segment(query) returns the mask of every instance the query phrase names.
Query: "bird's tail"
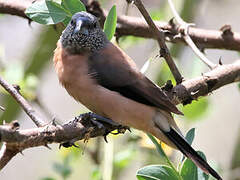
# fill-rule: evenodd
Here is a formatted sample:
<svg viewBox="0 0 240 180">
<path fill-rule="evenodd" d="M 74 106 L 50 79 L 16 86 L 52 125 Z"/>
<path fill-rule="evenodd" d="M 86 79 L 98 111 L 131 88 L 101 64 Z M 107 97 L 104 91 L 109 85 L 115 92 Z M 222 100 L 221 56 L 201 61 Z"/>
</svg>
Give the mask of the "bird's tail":
<svg viewBox="0 0 240 180">
<path fill-rule="evenodd" d="M 218 180 L 222 180 L 222 179 L 214 169 L 210 167 L 210 165 L 195 151 L 181 135 L 171 127 L 170 126 L 170 131 L 162 131 L 165 136 L 181 151 L 184 155 L 190 159 L 199 167 L 205 172 L 208 174 L 210 174 Z"/>
</svg>

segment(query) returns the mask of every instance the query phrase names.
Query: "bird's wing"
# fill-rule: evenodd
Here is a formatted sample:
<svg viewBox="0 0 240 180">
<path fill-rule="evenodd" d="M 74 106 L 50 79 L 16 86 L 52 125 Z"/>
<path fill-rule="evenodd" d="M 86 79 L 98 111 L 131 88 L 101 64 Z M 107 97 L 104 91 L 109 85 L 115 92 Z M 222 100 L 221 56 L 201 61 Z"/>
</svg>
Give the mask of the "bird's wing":
<svg viewBox="0 0 240 180">
<path fill-rule="evenodd" d="M 104 87 L 113 91 L 119 92 L 122 95 L 128 98 L 141 103 L 148 105 L 157 107 L 164 110 L 178 114 L 182 114 L 176 107 L 169 99 L 164 92 L 141 73 L 139 71 L 134 62 L 122 50 L 111 43 L 109 43 L 104 49 L 94 53 L 89 57 L 88 61 L 89 71 L 89 75 L 93 75 L 92 78 L 96 79 L 99 84 Z"/>
</svg>

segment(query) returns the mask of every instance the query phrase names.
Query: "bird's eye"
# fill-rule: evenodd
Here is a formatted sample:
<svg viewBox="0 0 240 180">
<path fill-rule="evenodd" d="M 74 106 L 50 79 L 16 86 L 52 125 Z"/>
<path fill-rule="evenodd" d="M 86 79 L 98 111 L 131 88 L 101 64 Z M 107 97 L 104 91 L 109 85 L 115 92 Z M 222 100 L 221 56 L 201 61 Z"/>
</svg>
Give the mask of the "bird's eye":
<svg viewBox="0 0 240 180">
<path fill-rule="evenodd" d="M 75 23 L 75 21 L 73 20 L 71 20 L 71 25 L 74 25 Z"/>
</svg>

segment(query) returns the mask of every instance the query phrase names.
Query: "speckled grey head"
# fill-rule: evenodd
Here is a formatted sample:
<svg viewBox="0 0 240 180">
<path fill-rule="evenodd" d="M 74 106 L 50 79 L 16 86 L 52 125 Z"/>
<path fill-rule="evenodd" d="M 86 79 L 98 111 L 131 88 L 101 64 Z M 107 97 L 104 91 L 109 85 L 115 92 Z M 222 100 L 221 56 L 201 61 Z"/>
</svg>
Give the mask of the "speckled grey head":
<svg viewBox="0 0 240 180">
<path fill-rule="evenodd" d="M 105 35 L 100 26 L 97 18 L 91 14 L 86 12 L 80 12 L 73 15 L 71 20 L 62 34 L 60 40 L 64 49 L 65 47 L 70 53 L 75 54 L 80 54 L 98 51 L 100 49 L 104 47 L 108 41 Z"/>
</svg>

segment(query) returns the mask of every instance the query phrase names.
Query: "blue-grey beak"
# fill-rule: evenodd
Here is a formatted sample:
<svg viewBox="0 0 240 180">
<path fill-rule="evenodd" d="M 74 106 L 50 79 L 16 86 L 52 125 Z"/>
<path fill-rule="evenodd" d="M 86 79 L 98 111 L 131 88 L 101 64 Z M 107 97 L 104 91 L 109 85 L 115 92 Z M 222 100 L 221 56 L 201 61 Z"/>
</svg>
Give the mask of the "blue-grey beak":
<svg viewBox="0 0 240 180">
<path fill-rule="evenodd" d="M 76 21 L 76 25 L 74 31 L 73 32 L 74 34 L 79 32 L 81 29 L 83 22 L 84 21 L 80 19 Z"/>
<path fill-rule="evenodd" d="M 89 33 L 88 32 L 88 28 L 87 30 L 86 26 L 83 25 L 88 23 L 86 22 L 89 21 L 85 18 L 80 17 L 81 18 L 79 18 L 76 20 L 76 24 L 73 32 L 75 34 L 81 32 L 81 34 L 88 35 Z"/>
</svg>

